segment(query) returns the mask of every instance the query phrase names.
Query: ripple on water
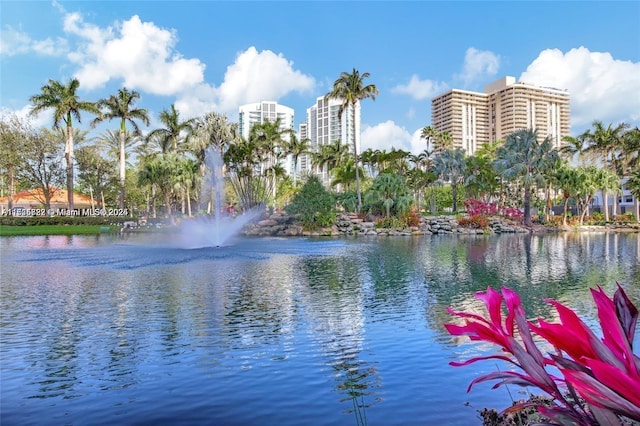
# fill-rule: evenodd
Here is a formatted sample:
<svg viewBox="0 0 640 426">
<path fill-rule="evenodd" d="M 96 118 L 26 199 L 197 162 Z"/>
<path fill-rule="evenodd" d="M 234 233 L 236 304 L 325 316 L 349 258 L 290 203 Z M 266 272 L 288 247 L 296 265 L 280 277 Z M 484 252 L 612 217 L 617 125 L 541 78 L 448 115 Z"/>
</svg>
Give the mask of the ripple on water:
<svg viewBox="0 0 640 426">
<path fill-rule="evenodd" d="M 479 424 L 476 410 L 486 406 L 505 407 L 509 402 L 508 394 L 481 386 L 466 395 L 467 384 L 480 374 L 496 370 L 493 364 L 453 369 L 447 362 L 489 353 L 495 349 L 451 339 L 442 326 L 450 320 L 445 307 L 472 311 L 483 307 L 473 295 L 488 286 L 509 285 L 520 292 L 530 317 L 552 315 L 542 297 L 558 298 L 593 319 L 588 288 L 594 281 L 624 278 L 631 298 L 640 298 L 637 237 L 588 236 L 577 239 L 552 236 L 529 240 L 520 235 L 496 238 L 326 239 L 240 239 L 227 247 L 188 249 L 136 239 L 0 239 L 3 284 L 0 288 L 0 351 L 2 376 L 0 421 L 4 424 L 225 424 L 353 424 L 366 415 L 367 424 Z M 609 282 L 605 289 L 609 294 L 616 286 Z"/>
</svg>

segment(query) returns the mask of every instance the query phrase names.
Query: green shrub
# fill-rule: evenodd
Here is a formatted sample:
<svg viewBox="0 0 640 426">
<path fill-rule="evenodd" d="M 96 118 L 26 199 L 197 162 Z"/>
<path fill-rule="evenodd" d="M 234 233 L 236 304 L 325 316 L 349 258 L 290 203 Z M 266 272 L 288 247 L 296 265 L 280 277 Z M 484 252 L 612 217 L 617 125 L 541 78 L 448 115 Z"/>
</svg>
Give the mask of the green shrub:
<svg viewBox="0 0 640 426">
<path fill-rule="evenodd" d="M 395 216 L 389 216 L 391 217 L 386 217 L 376 220 L 375 225 L 376 228 L 389 229 L 396 229 L 398 230 L 405 229 L 407 226 L 406 222 L 402 218 Z"/>
<path fill-rule="evenodd" d="M 596 221 L 604 221 L 604 214 L 600 212 L 594 212 L 589 216 L 591 216 L 591 220 Z"/>
<path fill-rule="evenodd" d="M 291 202 L 285 209 L 289 214 L 296 215 L 304 228 L 308 230 L 313 230 L 322 227 L 331 226 L 335 221 L 335 201 L 333 195 L 328 191 L 324 187 L 320 181 L 316 176 L 310 176 L 299 192 L 294 196 Z"/>
</svg>

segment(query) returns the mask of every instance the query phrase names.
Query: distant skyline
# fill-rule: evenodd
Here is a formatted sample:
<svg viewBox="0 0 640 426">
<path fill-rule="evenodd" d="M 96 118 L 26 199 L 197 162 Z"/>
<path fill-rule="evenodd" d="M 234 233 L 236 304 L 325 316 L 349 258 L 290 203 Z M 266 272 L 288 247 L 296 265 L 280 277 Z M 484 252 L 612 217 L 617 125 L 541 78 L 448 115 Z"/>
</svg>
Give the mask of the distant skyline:
<svg viewBox="0 0 640 426">
<path fill-rule="evenodd" d="M 0 102 L 2 109 L 27 114 L 30 99 L 50 79 L 66 82 L 73 77 L 80 79 L 79 97 L 93 102 L 115 93 L 123 85 L 142 94 L 137 106 L 148 110 L 152 119 L 150 129 L 159 126 L 158 114 L 174 102 L 184 119 L 212 111 L 226 114 L 237 122 L 239 105 L 272 100 L 295 109 L 295 130 L 317 98 L 328 92 L 340 72 L 354 69 L 372 74 L 366 82 L 375 84 L 381 92 L 375 101 L 365 100 L 362 106 L 362 149 L 403 149 L 418 153 L 427 146 L 419 137 L 420 128 L 431 123 L 431 98 L 452 88 L 481 91 L 485 85 L 509 74 L 530 84 L 568 89 L 571 95 L 572 134 L 582 133 L 596 119 L 616 124 L 623 121 L 635 126 L 640 125 L 640 1 L 565 2 L 361 1 L 342 2 L 244 1 L 227 2 L 207 1 L 0 1 Z M 41 114 L 34 124 L 51 127 L 51 114 Z M 117 126 L 113 123 L 106 123 L 91 134 Z M 87 128 L 92 117 L 84 115 L 81 127 Z"/>
</svg>

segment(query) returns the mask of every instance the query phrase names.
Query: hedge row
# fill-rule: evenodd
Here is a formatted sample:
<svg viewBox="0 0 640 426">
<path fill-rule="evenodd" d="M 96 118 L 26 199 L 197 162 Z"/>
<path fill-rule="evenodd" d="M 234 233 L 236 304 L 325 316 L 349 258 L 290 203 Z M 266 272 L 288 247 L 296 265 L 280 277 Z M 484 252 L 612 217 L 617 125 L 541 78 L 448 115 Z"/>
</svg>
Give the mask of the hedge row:
<svg viewBox="0 0 640 426">
<path fill-rule="evenodd" d="M 0 225 L 11 226 L 23 226 L 46 225 L 120 225 L 128 221 L 132 221 L 132 218 L 124 217 L 102 216 L 42 216 L 28 217 L 4 216 L 0 218 Z"/>
</svg>

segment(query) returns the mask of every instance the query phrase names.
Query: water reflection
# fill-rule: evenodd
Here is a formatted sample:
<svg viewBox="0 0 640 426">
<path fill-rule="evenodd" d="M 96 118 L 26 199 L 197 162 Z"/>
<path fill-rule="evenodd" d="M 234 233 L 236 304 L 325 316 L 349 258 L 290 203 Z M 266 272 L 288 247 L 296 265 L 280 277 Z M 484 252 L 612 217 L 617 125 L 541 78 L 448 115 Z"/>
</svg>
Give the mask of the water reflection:
<svg viewBox="0 0 640 426">
<path fill-rule="evenodd" d="M 506 285 L 519 291 L 530 317 L 553 318 L 554 312 L 542 299 L 549 296 L 568 304 L 587 318 L 595 318 L 589 288 L 601 283 L 610 295 L 619 280 L 636 305 L 640 300 L 640 239 L 637 234 L 578 234 L 550 235 L 454 236 L 329 240 L 248 240 L 224 249 L 181 250 L 170 247 L 82 237 L 58 241 L 55 249 L 40 238 L 2 239 L 2 285 L 0 289 L 0 357 L 2 364 L 2 424 L 172 422 L 234 424 L 298 424 L 301 413 L 313 423 L 356 424 L 391 424 L 403 419 L 423 423 L 469 424 L 475 413 L 457 409 L 472 396 L 479 407 L 496 396 L 464 395 L 467 383 L 477 370 L 451 372 L 448 362 L 454 357 L 465 358 L 493 349 L 452 340 L 442 326 L 451 319 L 444 309 L 481 311 L 482 305 L 473 295 L 489 286 Z"/>
</svg>

